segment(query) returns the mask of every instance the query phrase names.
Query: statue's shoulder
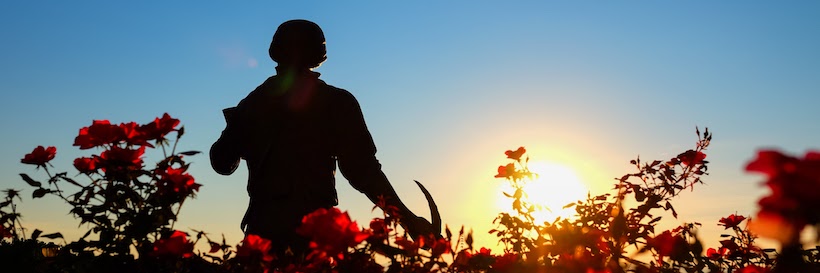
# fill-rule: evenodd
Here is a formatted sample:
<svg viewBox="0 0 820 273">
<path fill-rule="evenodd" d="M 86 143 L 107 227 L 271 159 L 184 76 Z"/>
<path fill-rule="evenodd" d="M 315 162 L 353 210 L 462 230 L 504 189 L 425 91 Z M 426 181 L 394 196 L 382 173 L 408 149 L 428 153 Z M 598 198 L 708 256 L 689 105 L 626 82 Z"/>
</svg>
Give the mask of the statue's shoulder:
<svg viewBox="0 0 820 273">
<path fill-rule="evenodd" d="M 318 80 L 321 87 L 323 93 L 325 93 L 333 98 L 337 102 L 351 102 L 351 101 L 355 102 L 356 100 L 352 93 L 345 89 L 341 88 L 328 84 L 322 80 Z"/>
</svg>

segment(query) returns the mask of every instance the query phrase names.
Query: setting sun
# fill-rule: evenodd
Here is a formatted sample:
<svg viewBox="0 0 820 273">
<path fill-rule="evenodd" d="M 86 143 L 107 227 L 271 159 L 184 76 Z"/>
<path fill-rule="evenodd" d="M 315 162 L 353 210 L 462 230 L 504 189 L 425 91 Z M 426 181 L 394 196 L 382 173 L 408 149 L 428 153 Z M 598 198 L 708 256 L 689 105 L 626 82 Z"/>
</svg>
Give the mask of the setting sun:
<svg viewBox="0 0 820 273">
<path fill-rule="evenodd" d="M 566 218 L 574 214 L 572 209 L 563 209 L 564 206 L 575 201 L 585 198 L 588 191 L 587 187 L 572 168 L 562 164 L 544 161 L 534 161 L 529 163 L 529 170 L 537 175 L 530 181 L 526 181 L 523 187 L 527 200 L 534 204 L 544 207 L 532 214 L 537 222 L 550 221 L 554 221 L 557 217 Z M 505 211 L 511 211 L 510 203 L 511 199 L 499 193 L 498 204 L 499 208 Z M 507 184 L 506 183 L 501 190 L 507 192 L 512 192 L 512 188 Z"/>
</svg>

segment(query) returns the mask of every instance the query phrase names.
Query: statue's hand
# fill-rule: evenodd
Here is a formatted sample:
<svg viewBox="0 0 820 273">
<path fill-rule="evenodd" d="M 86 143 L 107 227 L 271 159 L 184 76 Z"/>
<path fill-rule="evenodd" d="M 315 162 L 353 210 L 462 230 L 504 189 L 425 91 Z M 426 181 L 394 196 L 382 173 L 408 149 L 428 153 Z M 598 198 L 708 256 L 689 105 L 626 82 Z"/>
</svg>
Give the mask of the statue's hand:
<svg viewBox="0 0 820 273">
<path fill-rule="evenodd" d="M 422 217 L 417 216 L 407 217 L 410 219 L 401 219 L 404 221 L 400 222 L 407 232 L 414 240 L 418 240 L 420 236 L 428 236 L 432 235 L 436 238 L 441 238 L 441 234 L 436 234 L 436 229 L 429 221 Z"/>
</svg>

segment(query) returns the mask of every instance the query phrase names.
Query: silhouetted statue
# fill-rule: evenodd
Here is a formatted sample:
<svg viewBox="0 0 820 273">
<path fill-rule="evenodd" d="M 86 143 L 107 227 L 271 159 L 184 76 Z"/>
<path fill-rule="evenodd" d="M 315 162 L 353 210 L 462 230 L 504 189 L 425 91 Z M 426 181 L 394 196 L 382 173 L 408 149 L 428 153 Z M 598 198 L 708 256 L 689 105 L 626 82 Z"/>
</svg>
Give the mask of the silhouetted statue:
<svg viewBox="0 0 820 273">
<path fill-rule="evenodd" d="M 412 213 L 401 201 L 383 172 L 375 156 L 376 148 L 364 120 L 359 104 L 352 94 L 345 90 L 331 86 L 319 79 L 319 73 L 311 71 L 326 60 L 326 50 L 323 32 L 317 24 L 304 20 L 291 20 L 280 25 L 273 37 L 269 52 L 271 58 L 278 63 L 275 76 L 269 78 L 253 91 L 235 107 L 223 110 L 227 125 L 221 136 L 213 145 L 210 152 L 213 170 L 223 175 L 229 175 L 235 171 L 241 159 L 245 159 L 249 172 L 247 190 L 250 197 L 250 204 L 242 222 L 242 227 L 246 234 L 255 234 L 271 239 L 277 252 L 290 246 L 296 253 L 307 250 L 308 240 L 294 233 L 303 216 L 319 208 L 329 208 L 338 204 L 334 175 L 337 163 L 343 175 L 355 189 L 363 193 L 376 205 L 381 195 L 389 205 L 396 207 L 405 227 L 411 235 L 428 234 L 435 230 L 428 221 Z"/>
</svg>

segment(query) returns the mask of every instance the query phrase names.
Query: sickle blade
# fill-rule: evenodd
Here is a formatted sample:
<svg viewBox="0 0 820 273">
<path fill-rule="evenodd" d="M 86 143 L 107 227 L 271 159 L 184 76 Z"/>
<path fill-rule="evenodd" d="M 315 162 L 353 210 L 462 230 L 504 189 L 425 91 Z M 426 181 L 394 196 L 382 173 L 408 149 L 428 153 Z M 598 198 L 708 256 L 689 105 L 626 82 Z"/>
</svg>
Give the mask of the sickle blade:
<svg viewBox="0 0 820 273">
<path fill-rule="evenodd" d="M 435 235 L 440 236 L 441 232 L 442 226 L 441 218 L 436 204 L 428 190 L 419 182 L 414 180 L 423 193 L 428 202 L 429 208 L 431 212 L 431 223 L 435 230 Z"/>
</svg>

